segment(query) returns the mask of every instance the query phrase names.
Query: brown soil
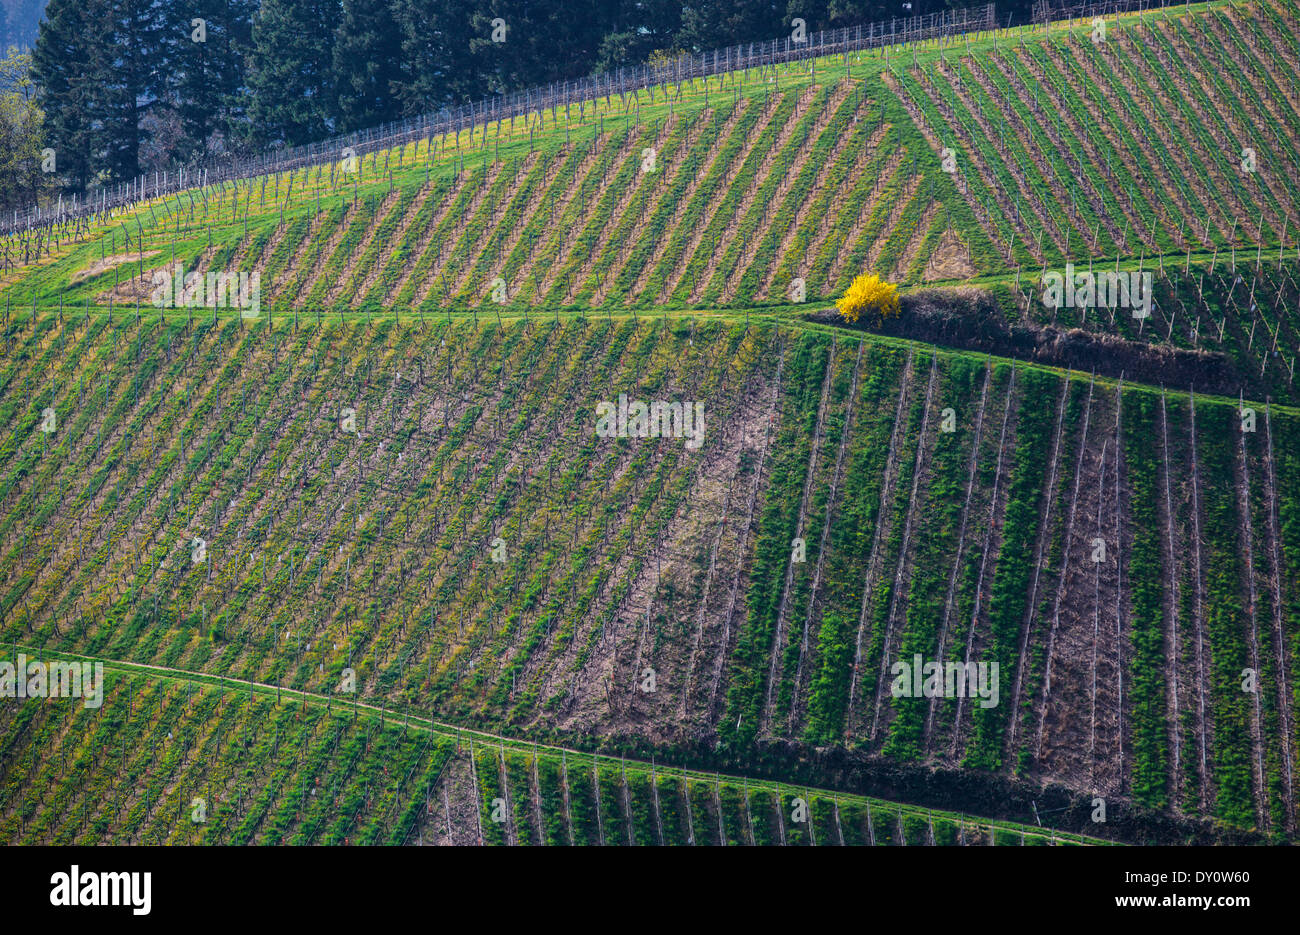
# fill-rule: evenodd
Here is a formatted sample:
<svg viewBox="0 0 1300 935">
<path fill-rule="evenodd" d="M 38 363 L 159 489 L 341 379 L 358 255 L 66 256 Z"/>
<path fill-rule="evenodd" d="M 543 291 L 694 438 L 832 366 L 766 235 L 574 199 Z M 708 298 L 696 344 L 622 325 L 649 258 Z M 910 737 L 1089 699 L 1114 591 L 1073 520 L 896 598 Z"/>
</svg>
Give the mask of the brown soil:
<svg viewBox="0 0 1300 935">
<path fill-rule="evenodd" d="M 893 270 L 889 277 L 892 282 L 910 282 L 907 277 L 922 248 L 925 240 L 931 231 L 941 206 L 938 202 L 932 201 L 924 208 L 909 242 L 905 245 Z"/>
<path fill-rule="evenodd" d="M 115 267 L 140 261 L 141 253 L 122 253 L 107 256 L 101 259 L 96 260 L 72 276 L 69 281 L 70 285 L 74 285 L 105 272 L 110 271 Z M 143 258 L 150 259 L 162 253 L 158 250 L 150 250 L 143 253 Z"/>
<path fill-rule="evenodd" d="M 923 177 L 919 171 L 910 178 L 896 200 L 888 218 L 881 227 L 874 242 L 868 252 L 865 264 L 866 269 L 875 271 L 880 255 L 906 209 L 913 199 L 925 197 L 918 194 Z M 884 275 L 888 275 L 888 271 L 879 271 Z"/>
<path fill-rule="evenodd" d="M 818 480 L 818 463 L 822 445 L 830 389 L 838 345 L 838 341 L 830 353 L 825 370 L 804 484 L 798 511 L 795 536 L 802 539 L 807 537 L 807 511 L 812 493 Z M 790 613 L 790 596 L 794 581 L 795 563 L 787 561 L 769 664 L 768 688 L 764 707 L 760 710 L 761 729 L 765 734 L 771 730 L 772 704 L 782 674 L 781 665 L 787 640 L 785 632 Z"/>
<path fill-rule="evenodd" d="M 636 133 L 627 133 L 608 171 L 603 178 L 595 179 L 596 166 L 594 162 L 587 173 L 596 183 L 585 197 L 584 202 L 568 230 L 563 232 L 560 247 L 541 282 L 538 292 L 539 297 L 545 295 L 555 284 L 566 266 L 578 238 L 617 176 L 618 165 L 632 156 L 634 148 L 638 145 Z M 572 281 L 575 292 L 581 285 L 582 275 L 575 275 Z M 583 183 L 578 181 L 571 192 L 575 197 L 582 191 Z M 597 158 L 603 154 L 609 138 L 603 138 Z M 596 254 L 599 245 L 594 245 L 587 258 L 588 263 Z"/>
<path fill-rule="evenodd" d="M 996 433 L 990 430 L 988 436 L 996 453 L 993 488 L 988 497 L 987 521 L 983 525 L 983 540 L 979 570 L 975 587 L 976 601 L 971 618 L 954 634 L 953 644 L 955 657 L 967 662 L 981 658 L 991 640 L 988 621 L 987 582 L 992 581 L 995 574 L 995 560 L 1001 545 L 1012 459 L 1005 456 L 1016 446 L 1016 425 L 1011 417 L 1024 403 L 1024 391 L 1017 385 L 1013 369 L 1002 407 L 1000 425 Z M 969 725 L 973 723 L 972 707 L 960 697 L 949 711 L 936 716 L 933 745 L 946 752 L 948 763 L 959 763 L 964 753 L 963 743 Z"/>
<path fill-rule="evenodd" d="M 546 195 L 554 185 L 564 162 L 560 157 L 550 160 L 545 173 L 536 190 L 538 194 L 534 196 L 502 246 L 500 253 L 503 263 L 513 252 L 522 238 L 524 232 L 546 201 Z M 519 289 L 517 284 L 513 290 L 508 290 L 508 294 L 518 295 Z M 496 275 L 504 275 L 504 270 L 500 268 L 493 271 Z"/>
<path fill-rule="evenodd" d="M 611 206 L 609 222 L 603 225 L 597 238 L 586 251 L 586 255 L 579 266 L 573 271 L 572 278 L 575 293 L 584 285 L 593 267 L 605 249 L 611 236 L 620 229 L 634 199 L 642 187 L 652 187 L 663 177 L 663 173 L 649 174 L 637 171 L 631 184 L 625 192 Z M 662 152 L 663 141 L 674 128 L 681 117 L 674 115 L 666 119 L 653 143 L 660 158 L 667 158 L 672 154 Z M 584 219 L 594 212 L 612 183 L 618 168 L 612 165 L 607 181 L 601 184 L 597 192 L 590 200 L 590 210 Z M 630 134 L 624 151 L 627 156 L 639 158 L 639 148 L 645 144 Z M 575 225 L 573 232 L 574 240 L 563 252 L 564 265 L 572 262 L 576 241 L 582 225 Z"/>
<path fill-rule="evenodd" d="M 1289 118 L 1278 110 L 1277 102 L 1260 88 L 1254 96 L 1242 88 L 1240 76 L 1251 75 L 1251 66 L 1246 63 L 1236 45 L 1223 31 L 1215 16 L 1208 14 L 1204 17 L 1218 41 L 1218 45 L 1227 50 L 1229 59 L 1241 69 L 1239 75 L 1226 68 L 1218 73 L 1227 91 L 1240 105 L 1250 123 L 1245 127 L 1240 126 L 1233 111 L 1218 100 L 1219 89 L 1207 85 L 1205 93 L 1215 95 L 1213 102 L 1226 119 L 1230 119 L 1238 139 L 1251 140 L 1250 131 L 1270 125 L 1281 128 L 1286 139 L 1294 148 L 1297 144 L 1297 134 Z M 1290 213 L 1296 209 L 1290 184 L 1280 183 L 1273 167 L 1266 158 L 1255 173 L 1264 180 L 1266 186 Z M 1205 46 L 1205 38 L 1192 31 L 1193 41 L 1206 62 L 1214 63 L 1216 57 Z M 1187 48 L 1185 38 L 1170 36 L 1180 52 Z M 1267 145 L 1274 148 L 1279 143 L 1275 136 Z M 1260 103 L 1269 112 L 1265 115 L 1259 112 Z"/>
<path fill-rule="evenodd" d="M 1184 233 L 1179 235 L 1178 226 L 1165 201 L 1171 201 L 1178 207 L 1177 220 L 1194 214 L 1178 188 L 1172 185 L 1161 160 L 1152 160 L 1149 164 L 1150 171 L 1158 181 L 1163 198 L 1157 197 L 1145 181 L 1145 174 L 1115 128 L 1113 119 L 1095 123 L 1107 144 L 1164 220 L 1166 228 L 1182 248 L 1186 248 L 1189 237 L 1202 245 L 1207 243 L 1204 229 L 1194 230 L 1184 228 Z M 1079 100 L 1094 100 L 1078 82 L 1073 68 L 1063 60 L 1059 52 L 1052 45 L 1045 45 L 1041 48 Z M 1061 106 L 1054 87 L 1043 75 L 1036 60 L 1031 56 L 1016 50 L 1017 57 L 1048 92 L 1058 108 Z M 1079 139 L 1087 139 L 1071 110 L 1061 108 Z M 1095 165 L 1101 165 L 1105 160 L 1089 142 L 1087 151 L 1091 153 Z M 1098 74 L 1090 73 L 1089 77 L 1097 88 L 1101 86 Z M 1086 63 L 1074 61 L 1082 69 Z"/>
<path fill-rule="evenodd" d="M 863 587 L 863 596 L 856 636 L 856 653 L 846 716 L 846 737 L 862 736 L 859 732 L 870 728 L 872 698 L 863 698 L 859 688 L 866 661 L 862 653 L 872 637 L 866 631 L 866 620 L 869 608 L 869 599 L 878 589 L 885 573 L 881 544 L 892 537 L 894 504 L 902 454 L 901 436 L 913 395 L 917 392 L 914 355 L 910 348 L 902 377 L 881 487 L 881 497 Z"/>
<path fill-rule="evenodd" d="M 1015 182 L 1022 201 L 1036 217 L 1045 232 L 1062 252 L 1066 253 L 1065 231 L 1054 219 L 1029 182 L 1016 159 L 1004 153 L 1003 166 Z M 965 111 L 981 133 L 990 141 L 999 140 L 999 135 L 973 98 L 960 81 L 954 80 L 953 72 L 947 65 L 941 64 L 937 70 L 944 79 L 950 82 Z M 943 98 L 932 90 L 929 76 L 917 69 L 913 74 L 921 80 L 937 106 L 948 119 L 955 130 L 964 126 Z M 1035 163 L 1045 179 L 1050 175 L 1041 164 L 1041 154 Z M 1034 159 L 1035 154 L 1031 149 L 1029 158 Z"/>
<path fill-rule="evenodd" d="M 829 96 L 821 112 L 810 128 L 806 145 L 796 155 L 784 177 L 767 200 L 768 216 L 753 231 L 748 244 L 735 265 L 722 292 L 723 301 L 730 301 L 741 278 L 748 269 L 763 240 L 775 222 L 780 208 L 787 198 L 789 190 L 802 172 L 817 144 L 853 87 L 849 82 L 839 82 Z M 778 263 L 783 254 L 782 249 L 798 230 L 804 211 L 816 195 L 810 192 L 792 214 L 787 230 L 775 255 Z M 761 170 L 761 176 L 756 176 L 755 185 L 742 199 L 736 214 L 737 219 L 746 217 L 753 207 L 759 191 L 771 172 L 766 165 Z M 692 297 L 693 302 L 707 285 L 734 236 L 730 236 L 721 246 L 704 272 Z M 847 127 L 834 143 L 823 164 L 829 167 L 841 156 L 850 138 Z"/>
<path fill-rule="evenodd" d="M 1114 638 L 1120 550 L 1114 534 L 1114 472 L 1118 469 L 1115 446 L 1115 414 L 1113 394 L 1094 391 L 1090 426 L 1077 467 L 1080 476 L 1065 479 L 1078 482 L 1078 499 L 1073 525 L 1065 543 L 1064 567 L 1048 667 L 1051 686 L 1044 682 L 1036 767 L 1076 788 L 1089 788 L 1106 795 L 1120 793 L 1113 740 L 1119 729 L 1117 687 L 1118 645 Z M 1097 537 L 1106 542 L 1105 562 L 1092 560 Z"/>
<path fill-rule="evenodd" d="M 358 207 L 355 202 L 349 205 L 341 220 L 316 255 L 314 267 L 309 269 L 304 268 L 301 272 L 301 277 L 294 288 L 292 305 L 302 307 L 313 286 L 323 272 L 326 264 L 337 248 L 355 217 Z"/>
<path fill-rule="evenodd" d="M 1253 206 L 1242 203 L 1234 188 L 1225 179 L 1214 155 L 1206 151 L 1191 121 L 1205 128 L 1213 138 L 1223 142 L 1185 82 L 1181 80 L 1177 69 L 1166 69 L 1178 99 L 1191 113 L 1190 117 L 1184 109 L 1169 99 L 1161 81 L 1153 72 L 1135 43 L 1135 39 L 1121 33 L 1119 44 L 1142 80 L 1143 88 L 1158 112 L 1162 111 L 1170 127 L 1177 127 L 1180 138 L 1170 144 L 1171 155 L 1190 154 L 1201 171 L 1209 175 L 1226 201 L 1234 219 L 1244 218 L 1258 213 L 1251 210 Z M 1167 130 L 1166 121 L 1152 121 L 1158 130 Z M 1189 169 L 1189 181 L 1195 178 L 1195 171 Z M 1237 149 L 1225 146 L 1228 152 L 1236 153 Z M 1154 44 L 1152 40 L 1144 39 L 1149 46 Z M 1239 233 L 1242 225 L 1236 224 Z"/>
<path fill-rule="evenodd" d="M 859 343 L 854 363 L 849 395 L 845 404 L 843 423 L 821 530 L 817 561 L 815 566 L 807 609 L 803 622 L 799 656 L 794 675 L 791 706 L 786 734 L 792 738 L 798 736 L 796 725 L 801 723 L 807 700 L 804 690 L 808 672 L 815 671 L 812 663 L 817 655 L 816 639 L 811 635 L 819 633 L 824 601 L 821 585 L 830 529 L 840 506 L 838 498 L 842 495 L 842 485 L 844 474 L 844 461 L 851 429 L 857 417 L 856 411 L 865 343 Z"/>
<path fill-rule="evenodd" d="M 1239 93 L 1236 98 L 1248 122 L 1243 126 L 1241 117 L 1232 106 L 1220 99 L 1223 93 L 1214 82 L 1207 80 L 1196 85 L 1202 96 L 1195 95 L 1180 70 L 1170 68 L 1169 73 L 1179 91 L 1192 107 L 1201 124 L 1208 130 L 1217 146 L 1229 159 L 1229 169 L 1251 193 L 1253 213 L 1258 218 L 1261 207 L 1272 224 L 1280 224 L 1279 206 L 1285 216 L 1294 212 L 1290 181 L 1270 171 L 1266 155 L 1255 172 L 1248 175 L 1242 173 L 1237 165 L 1242 141 L 1254 140 L 1268 121 L 1259 115 L 1248 96 Z M 1183 50 L 1171 23 L 1162 23 L 1157 27 L 1175 49 Z M 1233 94 L 1233 83 L 1226 74 L 1227 94 Z M 1271 200 L 1265 197 L 1266 192 L 1272 196 Z M 1247 225 L 1247 237 L 1252 238 Z M 1268 145 L 1277 145 L 1275 140 Z"/>
<path fill-rule="evenodd" d="M 351 295 L 351 305 L 356 306 L 377 282 L 385 270 L 393 252 L 404 239 L 416 218 L 434 191 L 433 186 L 425 185 L 420 192 L 409 204 L 405 213 L 385 244 L 381 248 L 372 267 Z"/>
<path fill-rule="evenodd" d="M 1226 239 L 1232 227 L 1226 209 L 1210 196 L 1204 178 L 1187 160 L 1191 139 L 1188 128 L 1179 124 L 1179 137 L 1171 138 L 1168 125 L 1175 117 L 1167 117 L 1163 120 L 1153 119 L 1145 128 L 1153 132 L 1160 147 L 1176 164 L 1181 178 L 1193 191 L 1223 236 Z M 1126 68 L 1108 45 L 1102 47 L 1101 56 L 1107 60 L 1110 74 L 1119 82 L 1127 86 L 1136 106 L 1162 116 L 1170 113 L 1167 104 L 1153 98 L 1149 84 L 1144 83 L 1141 90 L 1135 85 Z M 1094 66 L 1090 56 L 1073 37 L 1067 37 L 1071 57 L 1098 87 L 1107 88 L 1111 84 Z M 1204 158 L 1198 154 L 1193 154 L 1198 161 Z M 1145 129 L 1135 125 L 1134 131 Z M 1206 237 L 1202 229 L 1201 238 Z"/>
<path fill-rule="evenodd" d="M 419 262 L 427 251 L 438 229 L 464 186 L 463 177 L 447 192 L 422 233 L 419 240 L 410 251 L 410 260 L 406 269 L 397 279 L 384 298 L 384 305 L 391 305 L 396 299 L 409 280 Z"/>
<path fill-rule="evenodd" d="M 1017 137 L 1035 160 L 1044 178 L 1056 178 L 1055 190 L 1064 210 L 1068 210 L 1063 193 L 1072 183 L 1076 185 L 1092 215 L 1109 234 L 1113 242 L 1121 245 L 1127 254 L 1133 249 L 1125 240 L 1126 234 L 1107 209 L 1096 186 L 1066 142 L 1056 123 L 1040 109 L 1037 121 L 1044 135 L 1049 139 L 1067 168 L 1068 178 L 1062 178 L 1055 162 L 1044 159 L 1041 154 L 1041 144 L 1035 142 L 1031 128 L 1025 125 L 1015 108 L 1009 105 L 993 85 L 982 63 L 967 59 L 968 68 L 1008 121 Z M 989 59 L 1023 102 L 1033 100 L 1032 92 L 1026 87 L 1018 70 L 1000 54 Z M 1139 213 L 1125 213 L 1128 233 L 1137 235 L 1151 252 L 1156 250 L 1153 238 Z M 1048 81 L 1048 103 L 1064 114 L 1061 125 L 1068 132 L 1075 130 L 1072 111 L 1057 101 L 1054 89 Z M 1084 234 L 1094 255 L 1098 250 L 1098 242 L 1092 232 L 1100 228 L 1087 224 L 1086 218 L 1076 218 L 1074 223 Z M 1099 165 L 1097 154 L 1089 147 L 1087 134 L 1073 133 L 1085 157 L 1094 169 Z"/>
<path fill-rule="evenodd" d="M 967 494 L 958 535 L 958 547 L 949 576 L 944 614 L 940 626 L 934 658 L 944 660 L 956 657 L 959 650 L 963 652 L 969 624 L 958 605 L 957 596 L 964 568 L 981 556 L 990 502 L 993 495 L 992 487 L 985 488 L 981 478 L 994 469 L 1001 454 L 1001 429 L 1005 407 L 1010 400 L 1008 395 L 998 398 L 992 387 L 992 364 L 986 368 L 968 457 Z M 926 758 L 945 759 L 951 740 L 948 731 L 955 708 L 954 701 L 935 698 L 931 702 L 927 718 L 925 737 Z"/>
<path fill-rule="evenodd" d="M 921 278 L 923 282 L 966 279 L 976 274 L 969 248 L 954 229 L 950 228 L 941 235 L 937 245 L 927 261 Z"/>
<path fill-rule="evenodd" d="M 834 258 L 828 263 L 824 281 L 821 286 L 823 292 L 831 291 L 845 274 L 845 268 L 853 248 L 864 234 L 865 229 L 885 193 L 901 172 L 904 159 L 904 152 L 900 149 L 883 163 L 879 175 L 867 200 L 856 209 L 857 213 L 850 228 L 846 231 L 837 248 Z"/>
<path fill-rule="evenodd" d="M 356 267 L 374 240 L 386 216 L 399 199 L 399 193 L 393 188 L 385 196 L 374 210 L 369 227 L 353 249 L 342 269 L 338 271 L 335 281 L 325 295 L 324 304 L 333 305 L 350 285 Z"/>
<path fill-rule="evenodd" d="M 754 148 L 772 120 L 778 98 L 773 97 L 771 110 L 761 122 L 727 169 L 727 176 L 711 197 L 692 236 L 682 249 L 655 299 L 657 303 L 666 300 L 676 289 L 699 248 L 711 223 L 744 165 L 754 154 Z M 754 198 L 750 193 L 759 185 L 759 179 L 766 178 L 776 160 L 777 155 L 792 136 L 798 121 L 798 114 L 812 102 L 817 90 L 811 86 L 798 93 L 789 122 L 779 130 L 750 181 L 737 209 Z M 714 258 L 709 265 L 716 263 L 735 226 L 726 225 L 722 232 L 722 238 L 711 246 Z M 701 274 L 692 287 L 692 300 L 707 283 L 706 274 Z"/>
<path fill-rule="evenodd" d="M 911 488 L 907 491 L 907 506 L 904 511 L 901 543 L 897 563 L 893 569 L 894 587 L 885 626 L 885 638 L 881 672 L 877 680 L 874 708 L 871 713 L 869 737 L 873 742 L 887 734 L 887 726 L 892 719 L 893 708 L 885 700 L 890 682 L 887 674 L 889 665 L 896 661 L 902 634 L 905 628 L 909 594 L 907 584 L 911 580 L 912 568 L 915 558 L 915 534 L 924 491 L 928 489 L 933 475 L 930 459 L 938 433 L 932 430 L 935 404 L 934 393 L 938 375 L 938 358 L 934 357 L 927 377 L 921 428 L 915 456 Z M 897 493 L 901 498 L 905 492 L 901 487 Z"/>
</svg>

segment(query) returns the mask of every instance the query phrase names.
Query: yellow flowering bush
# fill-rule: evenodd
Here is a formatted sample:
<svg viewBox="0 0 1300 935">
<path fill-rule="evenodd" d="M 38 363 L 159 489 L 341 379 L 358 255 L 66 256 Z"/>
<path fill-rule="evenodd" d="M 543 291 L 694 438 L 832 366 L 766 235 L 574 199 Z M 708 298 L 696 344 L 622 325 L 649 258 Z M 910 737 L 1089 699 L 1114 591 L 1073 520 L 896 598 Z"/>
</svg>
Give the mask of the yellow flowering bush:
<svg viewBox="0 0 1300 935">
<path fill-rule="evenodd" d="M 846 292 L 836 303 L 837 309 L 846 322 L 857 322 L 864 312 L 872 312 L 878 321 L 888 317 L 897 316 L 900 312 L 900 304 L 898 296 L 898 286 L 884 281 L 876 274 L 862 274 L 855 278 Z"/>
</svg>

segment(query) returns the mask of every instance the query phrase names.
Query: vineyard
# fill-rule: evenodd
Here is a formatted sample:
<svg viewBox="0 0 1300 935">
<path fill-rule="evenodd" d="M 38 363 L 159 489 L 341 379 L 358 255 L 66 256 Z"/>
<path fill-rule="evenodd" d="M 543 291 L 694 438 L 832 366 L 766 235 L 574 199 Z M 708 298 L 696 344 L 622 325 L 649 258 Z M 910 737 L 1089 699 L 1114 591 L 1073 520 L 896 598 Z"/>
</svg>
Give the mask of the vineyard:
<svg viewBox="0 0 1300 935">
<path fill-rule="evenodd" d="M 1108 18 L 1103 42 L 1087 23 L 1053 24 L 734 72 L 548 110 L 321 166 L 149 199 L 109 215 L 0 236 L 0 654 L 104 661 L 109 676 L 101 709 L 0 698 L 0 840 L 12 843 L 793 845 L 1159 843 L 1296 840 L 1300 646 L 1300 319 L 1300 218 L 1293 178 L 1300 161 L 1300 5 L 1208 3 Z M 1050 306 L 1048 273 L 1075 269 L 1153 274 L 1150 312 Z M 621 401 L 674 400 L 701 413 L 696 435 L 603 437 L 596 414 Z M 904 286 L 898 322 L 848 327 L 824 308 L 863 270 Z M 259 275 L 260 309 L 187 301 L 188 279 L 157 292 L 178 273 Z M 991 674 L 993 693 L 922 692 L 921 663 Z"/>
<path fill-rule="evenodd" d="M 1088 837 L 849 795 L 511 741 L 483 733 L 459 731 L 417 718 L 394 719 L 370 707 L 353 710 L 314 696 L 290 697 L 263 686 L 247 687 L 122 670 L 110 675 L 102 709 L 93 716 L 65 707 L 8 708 L 0 722 L 0 745 L 9 764 L 0 809 L 4 840 L 32 844 L 368 844 L 732 846 L 760 845 L 889 846 L 1077 845 L 1105 843 Z M 50 754 L 43 759 L 29 755 L 38 748 Z"/>
</svg>

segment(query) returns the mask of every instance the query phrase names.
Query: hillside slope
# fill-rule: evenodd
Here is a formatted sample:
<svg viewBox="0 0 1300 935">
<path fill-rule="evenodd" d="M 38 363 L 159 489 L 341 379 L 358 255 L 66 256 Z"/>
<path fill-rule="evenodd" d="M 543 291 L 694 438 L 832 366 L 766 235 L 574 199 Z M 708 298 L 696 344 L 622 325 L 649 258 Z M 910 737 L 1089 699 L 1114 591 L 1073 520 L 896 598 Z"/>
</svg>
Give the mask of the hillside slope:
<svg viewBox="0 0 1300 935">
<path fill-rule="evenodd" d="M 141 203 L 129 213 L 6 237 L 0 289 L 0 640 L 6 654 L 64 653 L 107 661 L 119 686 L 103 715 L 0 702 L 0 834 L 7 840 L 285 842 L 592 839 L 567 778 L 575 756 L 625 825 L 596 839 L 665 840 L 698 821 L 732 842 L 831 837 L 966 839 L 960 817 L 918 830 L 923 806 L 1026 823 L 1050 800 L 1068 833 L 1131 841 L 1294 840 L 1300 692 L 1300 400 L 1295 387 L 1300 227 L 1292 179 L 1300 147 L 1294 79 L 1300 9 L 1287 3 L 1209 4 L 1111 19 L 1104 43 L 1056 27 L 730 75 L 550 112 L 329 166 Z M 1046 274 L 1066 266 L 1155 275 L 1150 317 L 1115 307 L 1048 307 Z M 155 271 L 258 274 L 259 307 L 155 306 Z M 902 318 L 847 328 L 824 306 L 864 269 L 906 285 Z M 984 695 L 931 691 L 916 663 L 978 672 Z M 184 825 L 182 804 L 212 783 L 228 811 L 206 832 Z M 637 403 L 668 405 L 664 437 L 624 430 Z M 787 828 L 793 787 L 813 789 L 811 829 Z M 69 758 L 115 797 L 99 807 L 67 777 Z M 176 735 L 211 744 L 210 763 L 174 748 Z M 498 792 L 515 816 L 501 828 L 483 811 Z M 116 761 L 98 747 L 146 737 Z M 878 832 L 877 807 L 895 809 L 894 831 Z M 1090 821 L 1095 797 L 1108 802 L 1109 826 Z"/>
<path fill-rule="evenodd" d="M 1300 586 L 1300 463 L 1284 440 L 1297 429 L 1295 411 L 1260 408 L 1254 432 L 1241 432 L 1236 405 L 987 360 L 809 330 L 712 319 L 393 324 L 290 327 L 107 321 L 102 317 L 9 326 L 2 406 L 9 413 L 2 504 L 3 640 L 328 693 L 353 669 L 362 700 L 538 738 L 597 738 L 684 757 L 716 743 L 734 765 L 828 746 L 897 759 L 1011 773 L 1246 828 L 1290 826 L 1295 605 Z M 995 707 L 980 699 L 892 697 L 890 665 L 923 658 L 998 663 L 1003 678 Z M 684 438 L 600 438 L 595 404 L 620 398 L 702 402 L 705 431 L 698 451 Z M 1238 684 L 1246 666 L 1260 670 L 1257 703 Z M 56 411 L 56 431 L 38 430 L 46 406 Z"/>
<path fill-rule="evenodd" d="M 334 164 L 148 202 L 124 216 L 6 238 L 6 269 L 48 256 L 37 271 L 5 277 L 12 304 L 68 304 L 149 301 L 151 268 L 260 271 L 265 305 L 282 310 L 470 307 L 708 307 L 787 303 L 799 280 L 809 301 L 835 296 L 864 267 L 906 284 L 957 280 L 1109 258 L 1208 257 L 1224 251 L 1295 246 L 1299 219 L 1290 180 L 1300 158 L 1300 130 L 1294 84 L 1300 17 L 1294 2 L 1207 5 L 1112 18 L 1104 42 L 1075 29 L 1004 31 L 954 47 L 871 53 L 729 74 L 567 110 L 560 108 L 356 159 L 343 152 Z"/>
</svg>

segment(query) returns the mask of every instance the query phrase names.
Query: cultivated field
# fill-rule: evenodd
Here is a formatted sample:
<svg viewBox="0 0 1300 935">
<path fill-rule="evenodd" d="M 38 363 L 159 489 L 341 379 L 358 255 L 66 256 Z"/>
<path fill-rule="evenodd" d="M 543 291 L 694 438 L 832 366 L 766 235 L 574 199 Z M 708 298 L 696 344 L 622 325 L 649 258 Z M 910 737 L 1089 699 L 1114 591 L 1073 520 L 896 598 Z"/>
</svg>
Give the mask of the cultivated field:
<svg viewBox="0 0 1300 935">
<path fill-rule="evenodd" d="M 334 164 L 141 202 L 130 211 L 1 237 L 0 638 L 5 654 L 101 660 L 110 674 L 102 708 L 0 700 L 0 839 L 24 843 L 997 844 L 1294 840 L 1300 635 L 1300 318 L 1300 217 L 1294 180 L 1300 160 L 1300 6 L 1214 3 L 1109 18 L 1100 43 L 1082 21 L 759 69 L 553 110 Z M 699 403 L 698 438 L 601 437 L 597 407 L 623 399 Z M 1150 310 L 1045 305 L 1050 273 L 1152 273 Z M 918 658 L 993 672 L 993 697 L 918 697 L 892 667 Z M 260 276 L 258 309 L 204 307 L 153 277 L 182 270 Z M 901 317 L 849 327 L 826 308 L 864 270 L 905 286 Z"/>
</svg>

